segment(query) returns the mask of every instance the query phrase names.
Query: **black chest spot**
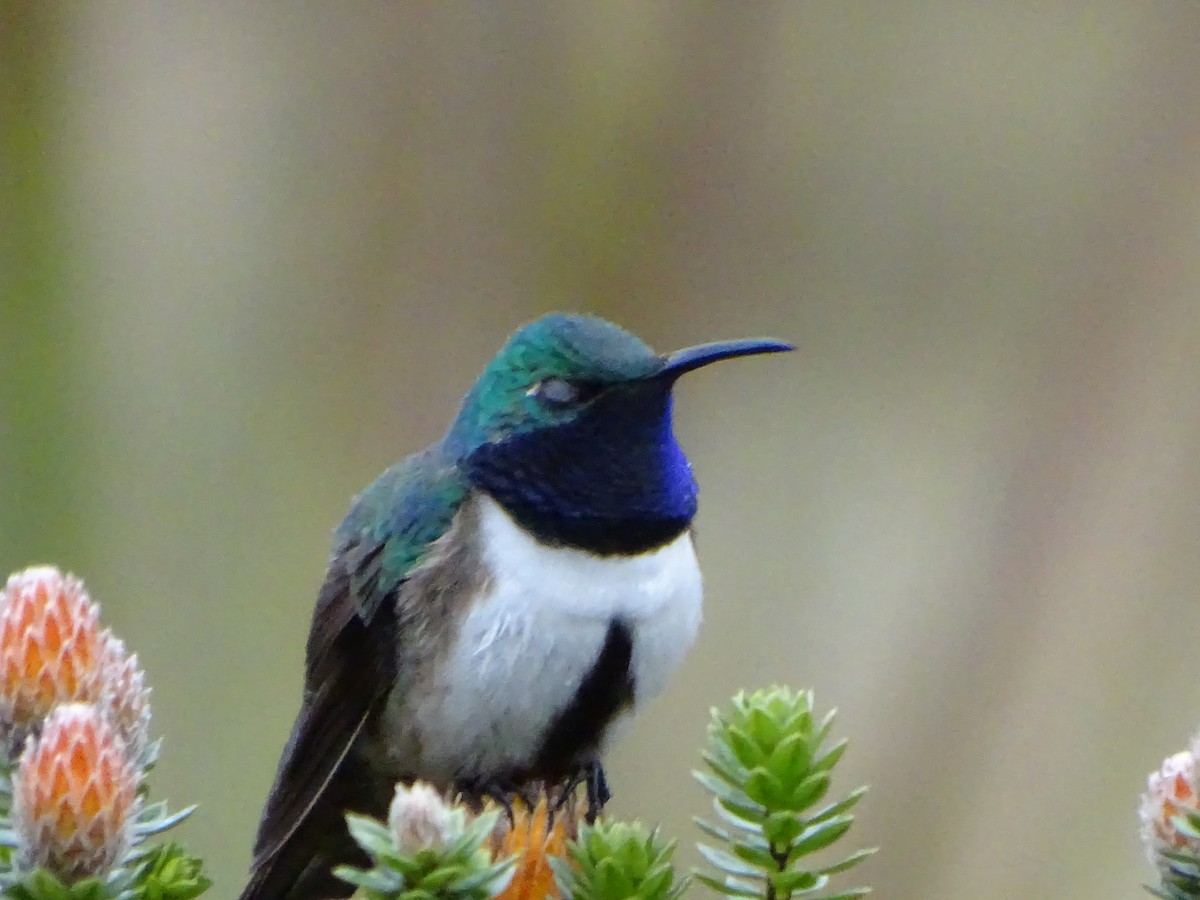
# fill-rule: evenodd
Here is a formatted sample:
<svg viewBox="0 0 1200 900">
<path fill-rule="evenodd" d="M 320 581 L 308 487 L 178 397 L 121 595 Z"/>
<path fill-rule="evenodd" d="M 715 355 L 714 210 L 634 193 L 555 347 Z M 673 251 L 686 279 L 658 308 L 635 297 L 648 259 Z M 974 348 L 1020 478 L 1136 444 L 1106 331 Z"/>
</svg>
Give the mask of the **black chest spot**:
<svg viewBox="0 0 1200 900">
<path fill-rule="evenodd" d="M 547 730 L 532 769 L 535 776 L 552 778 L 570 774 L 595 753 L 608 726 L 616 716 L 634 701 L 635 685 L 632 671 L 633 635 L 630 627 L 622 618 L 614 618 L 610 622 L 602 648 L 590 670 L 581 682 L 572 701 L 555 719 Z"/>
</svg>

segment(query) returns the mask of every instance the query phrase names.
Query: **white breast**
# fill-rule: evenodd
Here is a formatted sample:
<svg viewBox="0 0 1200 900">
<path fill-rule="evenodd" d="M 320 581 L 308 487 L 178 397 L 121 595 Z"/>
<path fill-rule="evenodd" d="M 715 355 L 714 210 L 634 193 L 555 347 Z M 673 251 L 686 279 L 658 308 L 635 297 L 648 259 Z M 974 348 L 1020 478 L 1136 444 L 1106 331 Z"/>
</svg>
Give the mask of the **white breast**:
<svg viewBox="0 0 1200 900">
<path fill-rule="evenodd" d="M 621 617 L 633 635 L 632 671 L 637 705 L 659 693 L 693 642 L 701 619 L 701 577 L 689 533 L 656 551 L 635 557 L 600 557 L 574 549 L 545 547 L 523 531 L 496 502 L 484 496 L 478 498 L 483 561 L 491 576 L 487 595 L 474 604 L 437 676 L 436 708 L 420 711 L 422 768 L 430 777 L 453 778 L 465 774 L 498 772 L 530 762 L 554 717 L 568 705 L 599 654 L 612 619 Z"/>
</svg>

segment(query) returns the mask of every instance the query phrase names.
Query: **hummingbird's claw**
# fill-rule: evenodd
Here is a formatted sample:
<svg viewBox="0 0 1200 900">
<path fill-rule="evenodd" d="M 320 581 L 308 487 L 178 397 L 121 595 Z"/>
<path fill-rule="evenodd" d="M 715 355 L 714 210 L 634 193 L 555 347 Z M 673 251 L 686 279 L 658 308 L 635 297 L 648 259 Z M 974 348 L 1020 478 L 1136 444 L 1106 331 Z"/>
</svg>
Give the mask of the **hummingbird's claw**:
<svg viewBox="0 0 1200 900">
<path fill-rule="evenodd" d="M 506 779 L 471 778 L 459 782 L 456 789 L 463 800 L 476 814 L 482 810 L 487 800 L 495 802 L 504 810 L 510 825 L 515 823 L 513 800 L 514 796 L 529 805 L 518 784 Z"/>
<path fill-rule="evenodd" d="M 579 767 L 566 782 L 553 808 L 557 811 L 565 807 L 580 784 L 584 784 L 586 788 L 587 809 L 585 818 L 589 824 L 593 823 L 612 796 L 602 765 L 599 760 L 593 760 Z"/>
<path fill-rule="evenodd" d="M 589 824 L 593 823 L 612 796 L 604 770 L 600 762 L 597 760 L 590 763 L 585 767 L 588 808 L 586 817 Z"/>
</svg>

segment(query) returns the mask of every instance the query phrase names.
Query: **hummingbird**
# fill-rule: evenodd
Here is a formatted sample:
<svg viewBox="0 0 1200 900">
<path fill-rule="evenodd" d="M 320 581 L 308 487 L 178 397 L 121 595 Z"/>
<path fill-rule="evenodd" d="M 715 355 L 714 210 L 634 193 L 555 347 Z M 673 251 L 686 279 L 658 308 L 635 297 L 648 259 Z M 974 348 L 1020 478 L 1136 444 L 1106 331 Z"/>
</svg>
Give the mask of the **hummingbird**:
<svg viewBox="0 0 1200 900">
<path fill-rule="evenodd" d="M 794 349 L 775 339 L 749 339 L 710 343 L 661 356 L 630 332 L 592 315 L 549 314 L 518 329 L 477 379 L 443 439 L 388 469 L 356 497 L 337 530 L 307 641 L 303 701 L 265 804 L 243 900 L 312 900 L 349 897 L 353 889 L 330 874 L 337 863 L 366 864 L 343 822 L 347 810 L 383 817 L 395 783 L 421 779 L 471 797 L 506 797 L 532 782 L 586 786 L 592 813 L 610 798 L 600 759 L 617 727 L 663 688 L 696 637 L 701 617 L 701 578 L 691 536 L 699 489 L 672 429 L 672 390 L 679 376 L 719 360 Z"/>
</svg>

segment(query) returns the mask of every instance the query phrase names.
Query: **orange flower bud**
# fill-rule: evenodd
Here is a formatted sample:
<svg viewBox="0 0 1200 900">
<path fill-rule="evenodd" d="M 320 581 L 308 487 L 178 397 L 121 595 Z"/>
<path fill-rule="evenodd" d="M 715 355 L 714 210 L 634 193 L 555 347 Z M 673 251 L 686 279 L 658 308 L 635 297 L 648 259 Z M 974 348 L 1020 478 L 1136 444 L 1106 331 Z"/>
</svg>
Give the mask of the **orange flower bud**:
<svg viewBox="0 0 1200 900">
<path fill-rule="evenodd" d="M 21 738 L 60 702 L 99 700 L 101 690 L 101 667 L 104 638 L 98 625 L 99 611 L 79 580 L 52 567 L 34 567 L 10 576 L 0 598 L 0 737 Z"/>
<path fill-rule="evenodd" d="M 121 860 L 130 848 L 139 804 L 137 769 L 126 756 L 126 749 L 109 717 L 93 704 L 73 703 L 57 707 L 47 718 L 38 737 L 29 741 L 19 762 L 13 785 L 13 815 L 22 867 L 44 867 L 69 884 L 88 876 L 102 876 Z"/>
</svg>

